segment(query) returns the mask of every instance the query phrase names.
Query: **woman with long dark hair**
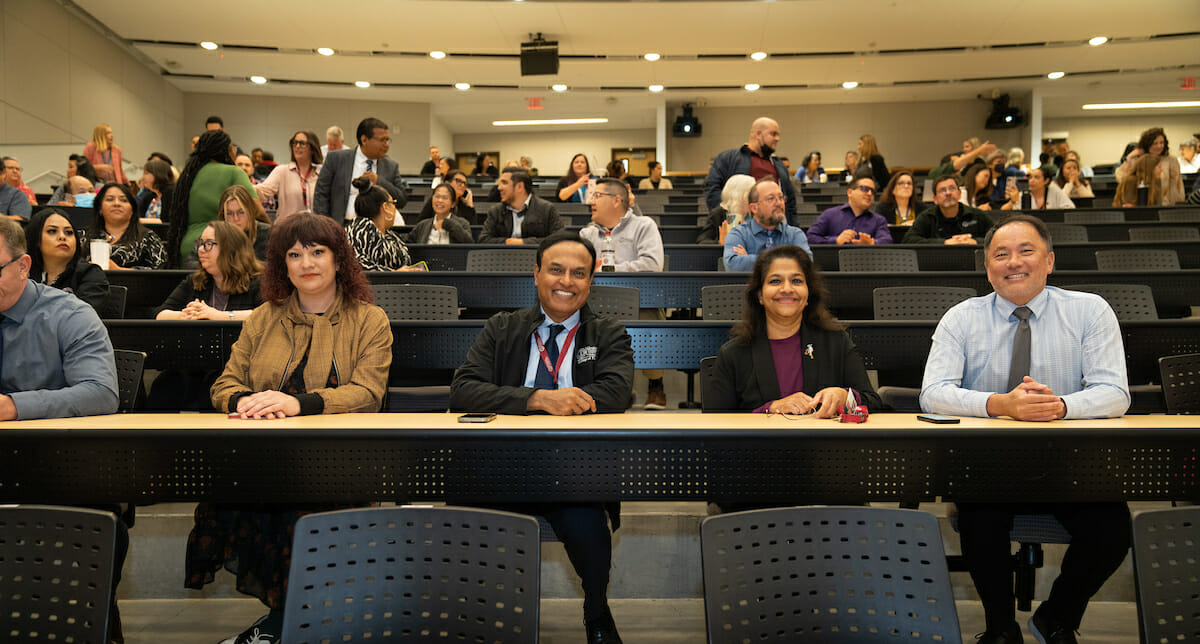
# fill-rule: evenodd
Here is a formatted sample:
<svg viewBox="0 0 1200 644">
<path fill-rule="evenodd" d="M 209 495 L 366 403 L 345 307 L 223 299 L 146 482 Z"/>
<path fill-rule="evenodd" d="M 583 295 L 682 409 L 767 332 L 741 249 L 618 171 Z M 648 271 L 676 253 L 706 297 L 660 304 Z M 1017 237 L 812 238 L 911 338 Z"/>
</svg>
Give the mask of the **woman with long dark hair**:
<svg viewBox="0 0 1200 644">
<path fill-rule="evenodd" d="M 257 198 L 257 194 L 244 171 L 232 164 L 235 150 L 229 137 L 223 130 L 210 130 L 201 135 L 180 176 L 175 188 L 171 219 L 169 225 L 167 245 L 171 267 L 186 266 L 188 257 L 201 233 L 209 222 L 219 218 L 218 202 L 223 190 L 232 185 L 241 185 Z"/>
<path fill-rule="evenodd" d="M 589 180 L 593 179 L 587 157 L 582 152 L 573 156 L 567 173 L 561 178 L 556 187 L 556 191 L 559 201 L 563 202 L 584 203 L 584 198 Z"/>
<path fill-rule="evenodd" d="M 322 153 L 315 133 L 307 131 L 296 131 L 289 141 L 291 160 L 288 164 L 276 166 L 265 180 L 258 184 L 256 188 L 260 197 L 274 196 L 276 200 L 276 221 L 301 211 L 312 209 L 316 184 L 323 160 Z"/>
<path fill-rule="evenodd" d="M 27 254 L 33 259 L 28 278 L 73 294 L 93 307 L 102 318 L 115 317 L 115 311 L 109 311 L 104 308 L 109 292 L 109 283 L 102 269 L 88 261 L 81 242 L 65 211 L 53 207 L 39 210 L 25 227 Z"/>
<path fill-rule="evenodd" d="M 356 218 L 347 225 L 346 234 L 356 258 L 363 270 L 374 271 L 403 270 L 411 262 L 408 250 L 398 232 L 393 230 L 397 209 L 395 200 L 386 190 L 363 177 L 352 180 L 352 186 L 359 191 L 355 201 Z"/>
<path fill-rule="evenodd" d="M 97 194 L 93 203 L 94 218 L 86 233 L 89 240 L 104 240 L 110 244 L 109 270 L 126 269 L 163 269 L 168 261 L 168 253 L 158 235 L 144 226 L 135 214 L 136 200 L 128 185 L 110 183 L 104 185 Z"/>
<path fill-rule="evenodd" d="M 876 207 L 876 211 L 891 223 L 911 226 L 920 208 L 920 203 L 915 196 L 915 180 L 913 174 L 907 171 L 897 171 L 891 178 L 883 192 Z"/>
</svg>

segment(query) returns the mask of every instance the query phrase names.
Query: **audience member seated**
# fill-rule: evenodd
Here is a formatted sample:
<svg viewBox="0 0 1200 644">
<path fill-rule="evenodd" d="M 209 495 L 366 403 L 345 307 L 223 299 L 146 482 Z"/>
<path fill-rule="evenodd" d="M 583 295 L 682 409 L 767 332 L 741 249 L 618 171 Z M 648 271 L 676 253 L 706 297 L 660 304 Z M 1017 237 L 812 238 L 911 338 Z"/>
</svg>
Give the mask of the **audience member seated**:
<svg viewBox="0 0 1200 644">
<path fill-rule="evenodd" d="M 476 163 L 472 176 L 497 178 L 499 171 L 494 162 L 489 155 L 484 154 L 477 157 Z"/>
<path fill-rule="evenodd" d="M 54 202 L 55 205 L 88 208 L 92 207 L 95 201 L 96 194 L 94 185 L 86 178 L 80 175 L 78 175 L 67 180 L 66 185 L 66 193 L 60 201 Z"/>
<path fill-rule="evenodd" d="M 442 183 L 434 188 L 427 203 L 431 206 L 432 217 L 420 219 L 406 238 L 409 244 L 428 244 L 443 245 L 453 243 L 474 243 L 469 221 L 454 214 L 453 209 L 456 199 L 456 193 L 451 183 Z M 465 183 L 465 177 L 459 173 L 456 177 L 462 177 Z"/>
<path fill-rule="evenodd" d="M 588 159 L 582 152 L 573 156 L 567 174 L 560 179 L 555 189 L 559 202 L 584 203 L 589 182 L 595 178 L 591 173 Z"/>
<path fill-rule="evenodd" d="M 436 167 L 433 178 L 431 179 L 430 188 L 435 187 L 444 181 L 449 173 L 457 168 L 452 160 L 445 158 L 440 158 Z"/>
<path fill-rule="evenodd" d="M 184 278 L 156 311 L 156 320 L 244 320 L 262 303 L 258 277 L 262 269 L 246 236 L 233 224 L 223 221 L 213 221 L 206 227 L 196 245 L 199 266 L 194 273 Z"/>
<path fill-rule="evenodd" d="M 519 160 L 519 166 L 529 174 L 532 176 L 538 176 L 538 169 L 532 166 L 532 158 L 527 155 L 522 155 Z"/>
<path fill-rule="evenodd" d="M 989 198 L 989 204 L 992 210 L 1000 209 L 1007 200 L 1005 194 L 1010 170 L 1007 166 L 1007 153 L 1002 150 L 997 150 L 984 159 L 990 170 L 990 178 L 992 186 L 992 191 Z"/>
<path fill-rule="evenodd" d="M 651 161 L 648 163 L 649 171 L 649 176 L 640 181 L 638 187 L 641 190 L 669 190 L 673 189 L 673 185 L 670 179 L 663 177 L 663 165 L 657 161 Z"/>
<path fill-rule="evenodd" d="M 985 159 L 996 151 L 996 146 L 989 141 L 979 144 L 977 137 L 963 141 L 962 154 L 954 153 L 948 154 L 941 159 L 939 165 L 930 170 L 928 177 L 934 179 L 949 173 L 965 175 L 966 170 L 984 162 L 980 159 Z"/>
<path fill-rule="evenodd" d="M 361 120 L 356 129 L 357 147 L 330 153 L 321 169 L 315 190 L 313 211 L 318 214 L 331 217 L 334 221 L 345 226 L 356 216 L 353 210 L 357 194 L 351 180 L 362 176 L 386 190 L 396 202 L 396 208 L 402 208 L 407 202 L 407 187 L 398 170 L 398 164 L 387 156 L 390 146 L 390 130 L 387 124 L 376 118 L 370 117 Z M 397 225 L 403 225 L 403 217 L 397 215 Z"/>
<path fill-rule="evenodd" d="M 1094 172 L 1092 168 L 1082 163 L 1079 153 L 1073 150 L 1068 150 L 1064 156 L 1064 161 L 1073 159 L 1079 167 L 1081 176 L 1090 179 L 1094 177 Z"/>
<path fill-rule="evenodd" d="M 452 215 L 467 222 L 469 227 L 478 224 L 472 192 L 468 185 L 467 176 L 459 170 L 451 169 L 447 174 L 444 183 L 453 189 L 454 199 L 450 211 Z M 431 218 L 435 215 L 431 199 L 425 202 L 418 217 L 417 223 L 423 220 Z"/>
<path fill-rule="evenodd" d="M 838 175 L 837 179 L 841 182 L 848 182 L 854 177 L 860 163 L 860 158 L 858 153 L 854 151 L 847 151 L 844 157 L 844 168 Z"/>
<path fill-rule="evenodd" d="M 779 185 L 769 178 L 762 178 L 750 189 L 748 197 L 751 219 L 731 230 L 725 240 L 723 258 L 727 271 L 751 271 L 758 253 L 773 246 L 795 244 L 810 253 L 808 241 L 802 229 L 788 224 L 784 218 L 785 199 Z"/>
<path fill-rule="evenodd" d="M 990 201 L 994 188 L 992 180 L 992 169 L 981 162 L 972 165 L 967 168 L 964 177 L 965 194 L 960 197 L 966 205 L 982 210 L 992 210 Z"/>
<path fill-rule="evenodd" d="M 1132 171 L 1124 175 L 1119 181 L 1112 204 L 1119 207 L 1150 206 L 1162 205 L 1162 192 L 1151 187 L 1158 185 L 1163 170 L 1161 160 L 1151 155 L 1140 155 L 1132 164 Z"/>
<path fill-rule="evenodd" d="M 890 178 L 890 173 L 882 155 L 879 150 L 874 136 L 870 134 L 863 134 L 858 141 L 858 153 L 861 160 L 860 167 L 852 176 L 859 176 L 865 172 L 867 176 L 873 177 L 876 186 L 886 186 Z"/>
<path fill-rule="evenodd" d="M 553 204 L 546 201 L 533 194 L 533 185 L 531 176 L 519 168 L 507 167 L 501 173 L 496 185 L 501 200 L 489 209 L 482 231 L 478 239 L 479 243 L 519 245 L 540 243 L 541 239 L 565 227 Z"/>
<path fill-rule="evenodd" d="M 357 216 L 346 226 L 346 235 L 362 269 L 370 271 L 392 271 L 405 269 L 411 262 L 408 251 L 398 232 L 392 229 L 396 214 L 396 203 L 388 192 L 365 177 L 357 177 L 352 184 L 358 193 L 354 208 Z"/>
<path fill-rule="evenodd" d="M 628 173 L 623 161 L 614 159 L 605 167 L 605 177 L 615 179 L 623 182 L 627 182 Z M 514 166 L 518 164 L 512 163 L 505 167 Z"/>
<path fill-rule="evenodd" d="M 913 174 L 907 171 L 899 171 L 893 174 L 876 205 L 876 211 L 890 223 L 900 225 L 911 226 L 919 209 L 919 202 L 915 197 L 915 180 Z"/>
<path fill-rule="evenodd" d="M 70 179 L 79 176 L 87 179 L 90 185 L 96 185 L 99 181 L 92 165 L 80 154 L 71 154 L 68 158 L 68 163 L 66 175 L 67 180 L 59 184 L 51 195 L 48 203 L 62 206 L 69 192 Z"/>
<path fill-rule="evenodd" d="M 921 212 L 903 239 L 904 244 L 924 243 L 931 244 L 962 245 L 975 245 L 981 242 L 983 237 L 992 225 L 992 220 L 987 213 L 965 205 L 959 201 L 961 193 L 957 174 L 951 173 L 934 180 L 934 203 Z"/>
<path fill-rule="evenodd" d="M 748 193 L 756 182 L 750 175 L 738 174 L 729 178 L 722 189 L 720 205 L 712 209 L 697 239 L 697 243 L 706 244 L 716 243 L 723 245 L 730 229 L 739 225 L 749 213 Z"/>
<path fill-rule="evenodd" d="M 1158 192 L 1157 205 L 1172 205 L 1185 199 L 1179 160 L 1170 155 L 1169 143 L 1162 127 L 1155 127 L 1144 131 L 1140 136 L 1136 148 L 1128 154 L 1125 160 L 1114 172 L 1119 183 L 1133 172 L 1135 164 L 1140 157 L 1148 155 L 1159 160 L 1159 166 L 1148 185 L 1154 188 L 1151 192 Z M 1154 202 L 1153 197 L 1149 201 Z"/>
<path fill-rule="evenodd" d="M 166 267 L 168 260 L 168 253 L 158 235 L 144 226 L 134 214 L 135 199 L 128 185 L 109 183 L 100 188 L 93 204 L 93 220 L 86 232 L 86 239 L 104 241 L 110 244 L 108 270 L 127 269 L 160 269 Z M 86 251 L 91 255 L 90 244 Z"/>
<path fill-rule="evenodd" d="M 296 131 L 288 142 L 291 152 L 291 160 L 288 164 L 277 166 L 266 179 L 256 187 L 259 196 L 276 197 L 276 221 L 301 211 L 311 209 L 320 167 L 323 159 L 315 133 L 306 131 Z"/>
<path fill-rule="evenodd" d="M 109 283 L 103 270 L 86 259 L 80 240 L 65 211 L 55 208 L 45 208 L 36 213 L 25 228 L 25 240 L 27 252 L 31 259 L 29 275 L 31 280 L 54 287 L 74 295 L 91 306 L 102 317 L 115 317 L 114 312 L 106 309 L 105 305 L 109 292 Z"/>
<path fill-rule="evenodd" d="M 758 413 L 803 414 L 814 412 L 817 418 L 830 418 L 850 401 L 852 406 L 865 405 L 872 412 L 881 410 L 881 401 L 869 379 L 861 356 L 845 329 L 827 308 L 828 294 L 820 271 L 806 252 L 797 246 L 785 245 L 768 249 L 759 255 L 747 285 L 742 320 L 731 330 L 732 339 L 720 348 L 714 370 L 711 388 L 704 402 L 705 411 L 752 411 Z"/>
<path fill-rule="evenodd" d="M 140 190 L 137 196 L 139 217 L 169 222 L 174 195 L 175 184 L 170 165 L 164 161 L 151 158 L 143 167 L 143 174 L 139 182 Z"/>
<path fill-rule="evenodd" d="M 826 174 L 824 169 L 821 165 L 821 155 L 819 151 L 810 151 L 804 158 L 800 166 L 795 172 L 793 177 L 804 183 L 825 182 Z"/>
<path fill-rule="evenodd" d="M 429 158 L 423 165 L 419 174 L 422 175 L 429 176 L 437 174 L 438 167 L 441 160 L 442 160 L 438 146 L 430 146 L 429 151 Z"/>
<path fill-rule="evenodd" d="M 1187 140 L 1180 144 L 1180 154 L 1178 160 L 1182 174 L 1194 174 L 1200 171 L 1200 158 L 1197 158 L 1197 148 L 1200 147 L 1200 142 L 1195 138 Z"/>
<path fill-rule="evenodd" d="M 167 245 L 170 265 L 174 267 L 191 267 L 187 261 L 188 255 L 193 251 L 196 241 L 208 223 L 220 217 L 219 202 L 224 190 L 233 185 L 241 185 L 257 198 L 257 194 L 245 172 L 233 164 L 234 148 L 228 135 L 222 129 L 208 130 L 200 136 L 196 149 L 189 157 L 176 186 L 169 224 Z"/>
<path fill-rule="evenodd" d="M 244 186 L 234 185 L 225 189 L 221 195 L 219 203 L 219 210 L 222 219 L 242 231 L 252 247 L 254 256 L 260 261 L 265 261 L 267 244 L 271 226 L 270 220 L 263 208 Z"/>
<path fill-rule="evenodd" d="M 1002 209 L 1033 209 L 1037 210 L 1056 209 L 1072 209 L 1076 206 L 1053 181 L 1046 166 L 1042 166 L 1031 171 L 1028 180 L 1028 204 L 1021 203 L 1025 196 L 1015 186 L 1005 191 L 1009 201 Z"/>
<path fill-rule="evenodd" d="M 845 244 L 862 245 L 891 244 L 892 240 L 887 221 L 884 217 L 871 211 L 875 193 L 874 181 L 870 176 L 861 175 L 851 180 L 847 190 L 848 203 L 824 210 L 806 233 L 809 244 Z"/>
<path fill-rule="evenodd" d="M 373 303 L 373 294 L 340 225 L 324 215 L 296 214 L 277 224 L 269 241 L 267 265 L 261 279 L 264 302 L 245 322 L 224 371 L 211 388 L 211 402 L 216 409 L 242 419 L 276 419 L 299 415 L 379 411 L 386 389 L 391 356 L 392 333 L 386 314 Z M 293 529 L 300 515 L 347 506 L 307 504 L 233 504 L 201 503 L 195 510 L 195 522 L 187 542 L 185 587 L 200 589 L 224 567 L 237 576 L 237 589 L 262 601 L 271 611 L 233 639 L 237 644 L 280 640 Z"/>
<path fill-rule="evenodd" d="M 631 404 L 634 360 L 630 337 L 620 322 L 609 316 L 596 316 L 586 304 L 596 264 L 596 249 L 576 233 L 563 231 L 543 239 L 538 248 L 534 278 L 539 305 L 490 317 L 451 384 L 450 405 L 456 411 L 514 414 L 546 413 L 557 416 L 571 416 L 590 413 L 621 413 Z M 619 510 L 600 503 L 532 503 L 509 504 L 500 509 L 545 517 L 563 543 L 571 563 L 582 582 L 586 641 L 590 644 L 621 643 L 607 600 L 611 555 L 610 519 L 613 531 L 619 527 Z"/>
<path fill-rule="evenodd" d="M 4 173 L 3 177 L 5 183 L 21 192 L 31 207 L 38 204 L 36 202 L 36 197 L 31 188 L 22 181 L 22 168 L 20 162 L 16 159 L 12 157 L 3 157 L 2 161 Z"/>
<path fill-rule="evenodd" d="M 1022 148 L 1018 147 L 1012 147 L 1007 154 L 1005 176 L 1013 175 L 1023 179 L 1026 175 L 1025 154 Z"/>
<path fill-rule="evenodd" d="M 85 144 L 83 151 L 83 155 L 95 169 L 98 179 L 107 183 L 114 183 L 127 184 L 128 180 L 123 170 L 121 150 L 114 142 L 113 130 L 108 124 L 102 123 L 95 126 L 92 140 Z"/>
<path fill-rule="evenodd" d="M 959 416 L 984 417 L 1006 416 L 1021 421 L 1120 417 L 1130 404 L 1121 331 L 1111 307 L 1098 295 L 1046 286 L 1047 277 L 1055 267 L 1052 241 L 1044 223 L 1035 216 L 1019 214 L 1001 221 L 985 238 L 987 277 L 995 292 L 966 300 L 950 309 L 937 325 L 924 375 L 920 404 L 926 412 Z M 1062 561 L 1061 573 L 1028 623 L 1038 643 L 1072 644 L 1089 600 L 1121 565 L 1131 544 L 1130 513 L 1125 503 L 1015 503 L 958 503 L 958 523 L 963 556 L 985 610 L 986 630 L 978 639 L 985 644 L 1021 643 L 1021 629 L 1015 621 L 1012 554 L 1009 534 L 1015 513 L 1052 513 L 1071 535 L 1071 543 Z"/>
<path fill-rule="evenodd" d="M 1058 187 L 1068 199 L 1079 198 L 1094 198 L 1094 194 L 1090 186 L 1090 181 L 1082 175 L 1079 161 L 1068 154 L 1053 184 Z"/>
</svg>

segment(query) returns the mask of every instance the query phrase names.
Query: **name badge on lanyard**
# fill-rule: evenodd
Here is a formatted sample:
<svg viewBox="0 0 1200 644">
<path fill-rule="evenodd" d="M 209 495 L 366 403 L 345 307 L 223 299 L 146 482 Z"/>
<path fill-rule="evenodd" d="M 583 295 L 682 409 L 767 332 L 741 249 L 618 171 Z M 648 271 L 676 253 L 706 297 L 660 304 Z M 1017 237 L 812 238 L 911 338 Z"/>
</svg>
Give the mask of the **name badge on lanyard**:
<svg viewBox="0 0 1200 644">
<path fill-rule="evenodd" d="M 560 350 L 556 362 L 552 365 L 547 351 L 539 333 L 534 332 L 534 337 L 541 359 L 549 374 L 553 383 L 557 386 L 559 373 L 565 357 L 568 351 Z M 580 325 L 578 322 L 568 333 L 562 345 L 563 349 L 567 349 L 571 344 Z"/>
</svg>

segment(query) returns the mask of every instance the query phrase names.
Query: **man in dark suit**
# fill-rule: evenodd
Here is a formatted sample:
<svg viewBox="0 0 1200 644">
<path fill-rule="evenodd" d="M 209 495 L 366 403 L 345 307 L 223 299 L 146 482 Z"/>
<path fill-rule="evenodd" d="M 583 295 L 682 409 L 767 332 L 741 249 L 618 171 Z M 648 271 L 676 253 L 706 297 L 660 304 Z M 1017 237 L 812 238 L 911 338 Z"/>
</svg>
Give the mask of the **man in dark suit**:
<svg viewBox="0 0 1200 644">
<path fill-rule="evenodd" d="M 490 243 L 514 245 L 537 244 L 545 237 L 565 227 L 552 204 L 534 195 L 531 175 L 519 168 L 507 167 L 501 172 L 496 185 L 501 201 L 489 210 L 483 228 L 478 238 L 479 243 Z"/>
<path fill-rule="evenodd" d="M 489 320 L 452 381 L 450 399 L 452 410 L 513 414 L 546 413 L 560 416 L 625 411 L 631 399 L 634 364 L 630 338 L 622 325 L 611 317 L 597 317 L 586 305 L 596 264 L 596 249 L 576 233 L 564 231 L 548 237 L 539 244 L 534 277 L 540 305 L 495 315 Z M 611 549 L 610 517 L 614 531 L 620 524 L 617 510 L 608 513 L 601 502 L 587 503 L 529 503 L 503 506 L 504 510 L 545 517 L 562 541 L 584 590 L 584 617 L 588 644 L 608 644 L 621 642 L 607 602 Z"/>
<path fill-rule="evenodd" d="M 333 151 L 326 157 L 316 184 L 313 205 L 314 213 L 328 216 L 343 225 L 355 218 L 354 203 L 358 191 L 351 186 L 351 180 L 363 175 L 385 189 L 395 199 L 397 208 L 403 207 L 407 201 L 406 186 L 398 171 L 398 164 L 386 157 L 390 144 L 389 126 L 379 119 L 368 117 L 359 123 L 356 133 L 358 144 L 355 148 Z M 403 225 L 402 219 L 397 215 L 396 225 Z"/>
</svg>

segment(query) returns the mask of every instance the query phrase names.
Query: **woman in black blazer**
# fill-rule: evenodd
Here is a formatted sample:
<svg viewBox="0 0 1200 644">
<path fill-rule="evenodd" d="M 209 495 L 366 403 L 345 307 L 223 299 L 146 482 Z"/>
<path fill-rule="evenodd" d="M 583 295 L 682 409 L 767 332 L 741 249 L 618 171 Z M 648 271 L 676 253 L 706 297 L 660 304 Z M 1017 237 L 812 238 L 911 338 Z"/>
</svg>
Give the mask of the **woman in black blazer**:
<svg viewBox="0 0 1200 644">
<path fill-rule="evenodd" d="M 846 403 L 848 394 L 854 397 L 855 405 L 865 405 L 871 412 L 881 409 L 881 401 L 870 382 L 862 359 L 842 324 L 835 319 L 826 306 L 828 298 L 820 272 L 805 251 L 795 246 L 778 246 L 759 254 L 747 288 L 742 320 L 731 331 L 733 338 L 720 348 L 711 381 L 703 393 L 704 411 L 752 411 L 761 413 L 814 414 L 819 418 L 830 418 Z"/>
</svg>

